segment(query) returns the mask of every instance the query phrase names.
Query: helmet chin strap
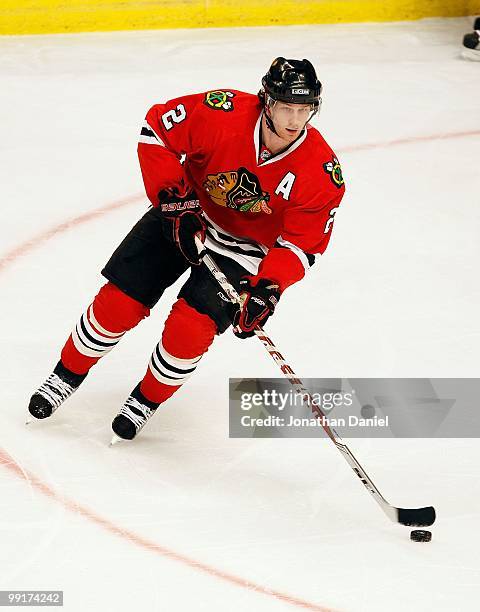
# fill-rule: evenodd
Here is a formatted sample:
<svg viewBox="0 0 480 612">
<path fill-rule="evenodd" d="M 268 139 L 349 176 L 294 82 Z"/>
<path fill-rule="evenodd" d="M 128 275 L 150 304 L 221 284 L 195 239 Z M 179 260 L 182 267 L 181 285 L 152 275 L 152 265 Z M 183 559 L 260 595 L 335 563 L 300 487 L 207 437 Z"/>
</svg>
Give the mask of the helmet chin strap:
<svg viewBox="0 0 480 612">
<path fill-rule="evenodd" d="M 270 109 L 268 105 L 268 103 L 266 103 L 264 111 L 267 128 L 271 131 L 278 137 L 278 133 L 277 133 L 270 114 Z"/>
</svg>

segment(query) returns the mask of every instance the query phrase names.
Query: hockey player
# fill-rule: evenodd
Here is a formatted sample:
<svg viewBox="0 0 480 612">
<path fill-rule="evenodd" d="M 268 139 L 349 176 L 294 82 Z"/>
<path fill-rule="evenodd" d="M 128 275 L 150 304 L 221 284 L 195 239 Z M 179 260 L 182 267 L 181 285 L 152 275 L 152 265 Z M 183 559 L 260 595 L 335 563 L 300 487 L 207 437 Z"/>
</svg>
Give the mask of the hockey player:
<svg viewBox="0 0 480 612">
<path fill-rule="evenodd" d="M 166 401 L 192 375 L 216 335 L 224 332 L 234 322 L 234 333 L 242 339 L 253 335 L 256 325 L 263 325 L 272 314 L 281 295 L 289 286 L 300 280 L 329 242 L 335 214 L 345 190 L 338 158 L 317 130 L 308 124 L 320 108 L 322 87 L 309 60 L 288 60 L 279 56 L 272 64 L 257 96 L 228 88 L 184 96 L 149 109 L 139 138 L 138 153 L 145 188 L 152 207 L 130 231 L 101 272 L 107 281 L 80 319 L 61 352 L 59 364 L 30 399 L 29 412 L 38 419 L 49 417 L 80 385 L 93 365 L 117 345 L 125 333 L 146 317 L 165 291 L 190 267 L 190 275 L 180 291 L 165 324 L 162 337 L 154 349 L 144 377 L 136 386 L 111 424 L 116 436 L 132 440 L 162 402 Z M 232 307 L 200 259 L 194 237 L 198 236 L 241 295 L 242 306 Z"/>
<path fill-rule="evenodd" d="M 474 31 L 465 35 L 463 41 L 463 46 L 461 54 L 463 58 L 467 59 L 480 61 L 480 17 L 477 17 L 474 23 L 473 29 Z"/>
</svg>

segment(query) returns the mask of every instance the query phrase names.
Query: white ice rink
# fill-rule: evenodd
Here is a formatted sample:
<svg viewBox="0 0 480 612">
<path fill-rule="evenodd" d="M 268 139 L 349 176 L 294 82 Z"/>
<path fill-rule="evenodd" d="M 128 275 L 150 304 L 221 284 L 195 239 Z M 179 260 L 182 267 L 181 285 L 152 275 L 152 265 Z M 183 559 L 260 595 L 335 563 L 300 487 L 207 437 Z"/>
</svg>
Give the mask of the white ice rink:
<svg viewBox="0 0 480 612">
<path fill-rule="evenodd" d="M 191 381 L 160 410 L 134 443 L 108 448 L 111 419 L 142 375 L 179 286 L 171 289 L 151 315 L 96 367 L 79 392 L 48 421 L 23 426 L 29 395 L 49 373 L 72 326 L 100 286 L 102 264 L 147 205 L 136 156 L 137 135 L 146 110 L 153 103 L 191 92 L 227 86 L 254 92 L 274 56 L 310 58 L 324 84 L 324 106 L 315 123 L 341 157 L 347 188 L 329 248 L 306 280 L 287 291 L 267 330 L 302 377 L 477 377 L 479 372 L 480 154 L 480 64 L 459 59 L 460 41 L 472 22 L 468 18 L 407 23 L 15 37 L 0 38 L 1 341 L 0 482 L 0 589 L 63 589 L 66 611 L 259 612 L 301 609 L 346 612 L 474 611 L 480 609 L 480 453 L 478 440 L 351 440 L 352 448 L 390 502 L 399 506 L 436 505 L 438 516 L 430 545 L 409 542 L 409 529 L 390 525 L 329 440 L 241 440 L 228 438 L 228 377 L 277 376 L 277 371 L 257 340 L 239 341 L 229 332 L 217 340 Z"/>
</svg>

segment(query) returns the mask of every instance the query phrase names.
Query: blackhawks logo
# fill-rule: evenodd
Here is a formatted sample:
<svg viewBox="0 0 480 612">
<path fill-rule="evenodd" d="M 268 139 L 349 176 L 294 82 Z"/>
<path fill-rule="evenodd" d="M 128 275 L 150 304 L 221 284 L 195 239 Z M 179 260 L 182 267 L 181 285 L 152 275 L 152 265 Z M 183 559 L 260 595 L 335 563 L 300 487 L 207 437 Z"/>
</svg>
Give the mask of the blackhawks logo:
<svg viewBox="0 0 480 612">
<path fill-rule="evenodd" d="M 270 214 L 272 211 L 268 204 L 270 197 L 269 193 L 263 191 L 259 182 L 258 177 L 246 169 L 242 167 L 235 171 L 229 171 L 216 174 L 209 174 L 203 184 L 203 186 L 211 199 L 215 204 L 247 213 L 258 213 L 262 212 Z"/>
<path fill-rule="evenodd" d="M 333 157 L 332 161 L 326 162 L 328 163 L 323 164 L 324 171 L 329 174 L 332 181 L 337 188 L 340 188 L 344 183 L 341 166 L 337 158 Z"/>
<path fill-rule="evenodd" d="M 233 110 L 234 108 L 231 98 L 235 97 L 235 94 L 229 91 L 217 90 L 206 93 L 204 104 L 211 108 L 228 112 Z"/>
</svg>

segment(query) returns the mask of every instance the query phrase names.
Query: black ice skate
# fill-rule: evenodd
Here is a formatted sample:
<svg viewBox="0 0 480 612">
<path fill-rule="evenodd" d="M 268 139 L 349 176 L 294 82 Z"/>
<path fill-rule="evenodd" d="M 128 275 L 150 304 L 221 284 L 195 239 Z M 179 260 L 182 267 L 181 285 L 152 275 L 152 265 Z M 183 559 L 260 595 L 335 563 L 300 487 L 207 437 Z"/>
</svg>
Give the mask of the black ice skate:
<svg viewBox="0 0 480 612">
<path fill-rule="evenodd" d="M 147 400 L 140 390 L 140 383 L 127 399 L 112 423 L 112 428 L 114 435 L 111 441 L 111 446 L 120 440 L 133 440 L 138 433 L 155 412 L 159 404 Z"/>
<path fill-rule="evenodd" d="M 61 360 L 46 380 L 32 396 L 28 408 L 29 414 L 37 419 L 44 419 L 50 417 L 53 413 L 67 398 L 71 396 L 85 378 L 87 374 L 80 375 L 72 372 L 63 366 Z M 28 417 L 27 424 L 32 420 Z"/>
<path fill-rule="evenodd" d="M 475 22 L 474 28 L 473 32 L 465 35 L 463 41 L 463 48 L 461 54 L 463 58 L 473 60 L 480 61 L 480 18 L 477 18 Z"/>
</svg>

